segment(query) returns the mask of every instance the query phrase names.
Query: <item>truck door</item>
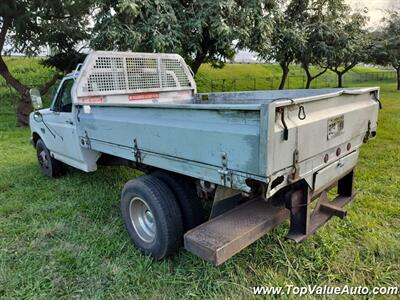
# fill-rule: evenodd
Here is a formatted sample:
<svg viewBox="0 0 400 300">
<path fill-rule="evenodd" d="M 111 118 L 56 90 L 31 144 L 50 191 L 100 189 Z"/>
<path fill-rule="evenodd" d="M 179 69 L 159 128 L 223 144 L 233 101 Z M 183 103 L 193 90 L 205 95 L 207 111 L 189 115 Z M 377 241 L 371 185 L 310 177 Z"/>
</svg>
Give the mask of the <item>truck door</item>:
<svg viewBox="0 0 400 300">
<path fill-rule="evenodd" d="M 71 89 L 75 80 L 67 78 L 62 81 L 59 88 L 52 105 L 50 113 L 46 115 L 45 120 L 49 128 L 53 133 L 53 138 L 49 138 L 47 147 L 55 154 L 56 158 L 64 162 L 77 161 L 82 161 L 81 152 L 76 131 L 76 127 L 74 115 L 74 108 L 71 95 Z"/>
</svg>

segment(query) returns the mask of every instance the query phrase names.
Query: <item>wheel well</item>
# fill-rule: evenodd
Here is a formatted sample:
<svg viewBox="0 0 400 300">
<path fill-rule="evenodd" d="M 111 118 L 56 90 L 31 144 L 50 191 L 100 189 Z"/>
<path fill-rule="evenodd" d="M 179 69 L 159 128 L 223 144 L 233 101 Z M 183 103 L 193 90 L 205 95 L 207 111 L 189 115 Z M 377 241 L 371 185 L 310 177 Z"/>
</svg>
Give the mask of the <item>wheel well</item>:
<svg viewBox="0 0 400 300">
<path fill-rule="evenodd" d="M 32 135 L 32 143 L 35 148 L 36 146 L 37 141 L 40 139 L 39 133 L 38 135 L 35 131 Z"/>
<path fill-rule="evenodd" d="M 148 166 L 144 164 L 136 164 L 136 162 L 123 158 L 116 156 L 110 154 L 102 153 L 100 157 L 98 158 L 97 163 L 98 165 L 109 166 L 125 166 L 142 171 L 146 173 L 149 173 L 151 168 Z"/>
</svg>

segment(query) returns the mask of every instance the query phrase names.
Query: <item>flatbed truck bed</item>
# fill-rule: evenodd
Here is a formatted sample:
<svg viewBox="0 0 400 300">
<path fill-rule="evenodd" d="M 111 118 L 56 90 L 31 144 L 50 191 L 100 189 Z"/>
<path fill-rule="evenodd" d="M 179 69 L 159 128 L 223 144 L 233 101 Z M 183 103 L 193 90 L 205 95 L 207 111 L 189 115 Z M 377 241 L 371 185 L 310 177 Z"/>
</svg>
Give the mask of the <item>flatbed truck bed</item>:
<svg viewBox="0 0 400 300">
<path fill-rule="evenodd" d="M 181 57 L 173 54 L 151 54 L 101 51 L 90 53 L 81 68 L 63 79 L 50 108 L 37 110 L 31 114 L 30 121 L 33 141 L 42 171 L 48 176 L 59 176 L 64 163 L 89 173 L 95 171 L 99 164 L 114 164 L 130 166 L 146 173 L 145 177 L 126 184 L 121 195 L 121 213 L 134 244 L 143 252 L 159 259 L 171 254 L 185 241 L 185 247 L 197 255 L 208 253 L 204 258 L 216 264 L 221 263 L 289 217 L 291 224 L 288 237 L 300 242 L 333 216 L 344 217 L 345 212 L 342 206 L 353 198 L 353 176 L 361 145 L 376 135 L 379 105 L 379 88 L 261 91 L 212 93 L 198 94 L 191 72 Z M 213 200 L 213 207 L 206 223 L 201 201 Z M 327 198 L 326 191 L 338 184 L 338 198 L 331 203 Z M 310 202 L 319 198 L 316 210 L 311 213 Z M 218 238 L 212 246 L 212 236 L 227 235 L 228 239 Z M 36 92 L 32 91 L 34 103 L 40 102 Z M 222 229 L 222 223 L 229 224 L 229 230 Z"/>
</svg>

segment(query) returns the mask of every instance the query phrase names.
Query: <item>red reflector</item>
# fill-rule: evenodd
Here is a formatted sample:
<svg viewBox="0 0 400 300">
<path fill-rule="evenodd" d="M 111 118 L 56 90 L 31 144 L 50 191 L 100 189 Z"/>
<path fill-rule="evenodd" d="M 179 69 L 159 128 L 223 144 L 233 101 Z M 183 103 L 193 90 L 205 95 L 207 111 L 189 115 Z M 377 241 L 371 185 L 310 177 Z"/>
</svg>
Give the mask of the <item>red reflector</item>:
<svg viewBox="0 0 400 300">
<path fill-rule="evenodd" d="M 150 92 L 146 93 L 132 94 L 128 95 L 128 100 L 131 101 L 151 100 L 152 100 L 161 98 L 160 97 L 160 93 L 156 92 Z"/>
<path fill-rule="evenodd" d="M 106 100 L 102 97 L 85 97 L 87 98 L 82 98 L 78 100 L 82 103 L 89 103 L 87 104 L 96 103 L 104 103 L 105 101 Z"/>
<path fill-rule="evenodd" d="M 337 147 L 336 154 L 338 157 L 341 153 L 341 149 L 339 148 L 338 149 Z"/>
</svg>

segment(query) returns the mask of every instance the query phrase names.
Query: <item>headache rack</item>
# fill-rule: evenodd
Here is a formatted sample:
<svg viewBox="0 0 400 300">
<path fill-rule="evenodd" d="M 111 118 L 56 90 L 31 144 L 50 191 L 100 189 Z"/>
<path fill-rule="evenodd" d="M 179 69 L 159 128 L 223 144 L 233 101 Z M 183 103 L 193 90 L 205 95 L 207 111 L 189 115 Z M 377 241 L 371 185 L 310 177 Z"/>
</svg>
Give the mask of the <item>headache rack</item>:
<svg viewBox="0 0 400 300">
<path fill-rule="evenodd" d="M 116 103 L 120 102 L 148 100 L 156 102 L 160 99 L 170 98 L 180 100 L 193 97 L 196 92 L 196 85 L 191 72 L 182 57 L 176 54 L 162 54 L 123 52 L 93 51 L 87 57 L 80 71 L 76 84 L 76 93 L 78 104 L 87 104 L 88 102 L 92 104 L 110 102 Z M 161 93 L 165 94 L 160 97 Z"/>
</svg>

